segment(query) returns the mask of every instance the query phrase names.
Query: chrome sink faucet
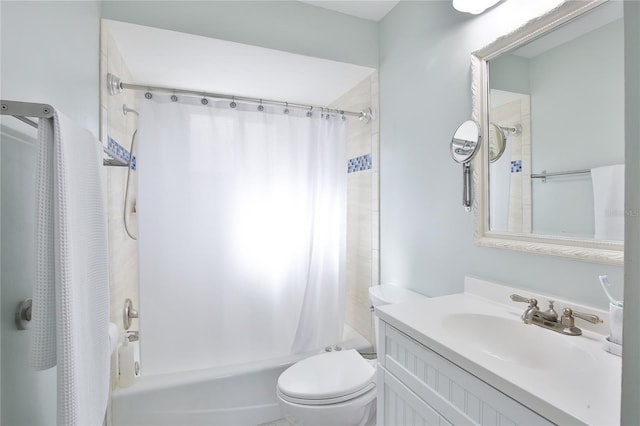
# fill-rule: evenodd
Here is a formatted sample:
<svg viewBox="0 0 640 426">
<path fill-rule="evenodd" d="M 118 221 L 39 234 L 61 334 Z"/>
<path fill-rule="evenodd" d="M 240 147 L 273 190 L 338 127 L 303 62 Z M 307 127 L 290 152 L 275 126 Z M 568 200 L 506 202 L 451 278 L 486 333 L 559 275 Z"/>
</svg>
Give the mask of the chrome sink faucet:
<svg viewBox="0 0 640 426">
<path fill-rule="evenodd" d="M 522 321 L 526 324 L 534 324 L 547 329 L 563 334 L 575 336 L 582 334 L 582 330 L 575 326 L 575 317 L 579 318 L 594 324 L 602 323 L 603 321 L 597 315 L 587 314 L 575 311 L 569 308 L 564 308 L 562 317 L 558 318 L 558 315 L 554 308 L 554 301 L 549 300 L 549 308 L 545 311 L 541 311 L 538 306 L 538 301 L 533 298 L 530 299 L 513 293 L 510 297 L 514 301 L 528 303 L 528 306 L 522 315 Z"/>
</svg>

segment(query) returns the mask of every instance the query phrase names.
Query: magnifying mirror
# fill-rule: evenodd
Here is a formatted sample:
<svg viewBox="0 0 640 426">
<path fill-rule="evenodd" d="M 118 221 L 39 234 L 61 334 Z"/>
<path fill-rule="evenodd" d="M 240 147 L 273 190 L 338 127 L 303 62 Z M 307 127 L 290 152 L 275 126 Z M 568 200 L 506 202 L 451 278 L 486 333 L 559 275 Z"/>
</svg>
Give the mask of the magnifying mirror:
<svg viewBox="0 0 640 426">
<path fill-rule="evenodd" d="M 463 205 L 466 211 L 471 211 L 471 185 L 470 162 L 477 152 L 480 146 L 480 127 L 475 121 L 469 120 L 462 123 L 458 128 L 454 134 L 450 145 L 452 158 L 457 162 L 463 164 Z"/>
<path fill-rule="evenodd" d="M 491 123 L 489 127 L 488 153 L 490 162 L 493 163 L 499 159 L 505 151 L 506 143 L 506 138 L 504 133 L 500 127 L 495 124 Z"/>
<path fill-rule="evenodd" d="M 505 150 L 509 134 L 516 136 L 521 135 L 522 129 L 520 125 L 516 125 L 512 127 L 505 127 L 490 123 L 489 128 L 488 153 L 490 162 L 493 163 L 499 159 L 503 154 Z"/>
</svg>

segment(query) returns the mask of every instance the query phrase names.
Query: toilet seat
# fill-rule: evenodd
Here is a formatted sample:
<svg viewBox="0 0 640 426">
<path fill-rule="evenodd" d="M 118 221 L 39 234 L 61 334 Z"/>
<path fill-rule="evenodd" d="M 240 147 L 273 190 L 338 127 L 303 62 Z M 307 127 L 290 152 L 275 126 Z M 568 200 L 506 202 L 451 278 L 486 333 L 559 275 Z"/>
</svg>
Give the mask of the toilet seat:
<svg viewBox="0 0 640 426">
<path fill-rule="evenodd" d="M 328 352 L 305 359 L 295 364 L 281 374 L 278 380 L 278 395 L 283 399 L 292 403 L 308 405 L 324 405 L 340 403 L 359 397 L 375 389 L 375 367 L 361 356 L 355 349 L 344 351 Z"/>
</svg>

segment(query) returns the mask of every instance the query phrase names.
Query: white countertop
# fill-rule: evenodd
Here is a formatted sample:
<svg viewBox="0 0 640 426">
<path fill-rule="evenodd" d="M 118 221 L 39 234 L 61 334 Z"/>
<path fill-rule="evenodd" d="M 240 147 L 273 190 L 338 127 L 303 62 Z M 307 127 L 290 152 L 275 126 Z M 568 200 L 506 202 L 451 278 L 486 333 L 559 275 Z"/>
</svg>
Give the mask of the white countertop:
<svg viewBox="0 0 640 426">
<path fill-rule="evenodd" d="M 556 424 L 620 425 L 621 371 L 621 358 L 606 352 L 602 349 L 604 335 L 583 329 L 583 336 L 568 336 L 536 326 L 521 323 L 520 317 L 526 305 L 519 309 L 498 303 L 474 294 L 465 293 L 378 307 L 375 312 L 383 320 L 445 358 Z M 524 365 L 516 361 L 499 357 L 477 344 L 452 332 L 447 323 L 451 315 L 460 313 L 487 315 L 501 318 L 505 321 L 519 321 L 525 337 L 535 342 L 542 340 L 547 348 L 535 346 L 537 351 L 549 352 L 554 360 L 558 357 L 558 366 L 553 362 L 540 362 L 547 365 Z M 576 320 L 576 325 L 582 328 L 583 322 Z M 568 359 L 562 356 L 574 357 L 576 353 L 583 355 Z M 556 309 L 566 306 L 558 303 Z M 508 342 L 509 336 L 505 334 L 504 338 Z M 510 323 L 512 329 L 520 331 Z M 524 296 L 528 297 L 526 292 L 521 292 Z"/>
</svg>

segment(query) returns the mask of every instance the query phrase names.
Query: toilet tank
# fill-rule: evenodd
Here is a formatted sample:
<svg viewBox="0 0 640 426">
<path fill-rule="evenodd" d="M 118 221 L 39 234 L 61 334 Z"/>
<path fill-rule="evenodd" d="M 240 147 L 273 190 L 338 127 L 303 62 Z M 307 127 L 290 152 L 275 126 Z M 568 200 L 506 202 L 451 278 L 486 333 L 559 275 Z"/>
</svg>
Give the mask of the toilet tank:
<svg viewBox="0 0 640 426">
<path fill-rule="evenodd" d="M 384 305 L 422 299 L 428 297 L 407 289 L 390 284 L 383 284 L 369 287 L 369 292 L 372 310 L 373 311 L 376 307 Z M 375 346 L 375 351 L 377 351 L 378 339 L 379 319 L 376 315 L 374 318 Z"/>
<path fill-rule="evenodd" d="M 390 284 L 383 284 L 369 287 L 370 300 L 373 307 L 389 304 L 397 303 L 424 298 L 426 298 L 426 296 L 407 289 Z"/>
</svg>

